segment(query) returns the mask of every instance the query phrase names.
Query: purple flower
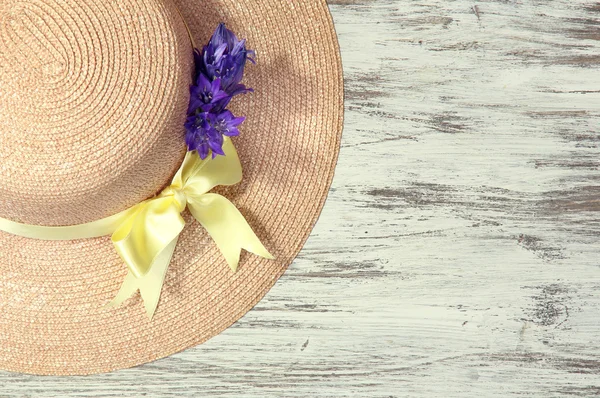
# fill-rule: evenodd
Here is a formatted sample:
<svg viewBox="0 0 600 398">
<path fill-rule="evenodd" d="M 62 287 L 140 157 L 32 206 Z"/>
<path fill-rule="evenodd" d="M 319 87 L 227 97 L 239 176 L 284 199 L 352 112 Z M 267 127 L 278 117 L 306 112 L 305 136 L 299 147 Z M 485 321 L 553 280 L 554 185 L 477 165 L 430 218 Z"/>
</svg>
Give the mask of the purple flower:
<svg viewBox="0 0 600 398">
<path fill-rule="evenodd" d="M 242 79 L 247 59 L 245 53 L 239 53 L 234 56 L 230 55 L 224 56 L 221 61 L 217 66 L 215 73 L 216 78 L 220 78 L 223 89 L 226 92 L 232 97 L 238 94 L 244 94 L 248 92 L 252 92 L 253 90 L 240 83 Z"/>
<path fill-rule="evenodd" d="M 218 114 L 207 112 L 200 112 L 194 115 L 188 116 L 185 126 L 186 130 L 186 142 L 190 151 L 197 150 L 202 160 L 206 159 L 211 150 L 213 158 L 219 155 L 225 155 L 222 148 L 224 141 L 224 136 L 235 136 L 239 135 L 239 131 L 237 127 L 244 122 L 245 118 L 241 117 L 236 118 L 230 111 L 226 110 Z"/>
<path fill-rule="evenodd" d="M 221 89 L 221 79 L 216 79 L 212 82 L 202 74 L 200 74 L 195 85 L 190 87 L 190 93 L 191 95 L 188 113 L 194 113 L 199 109 L 204 112 L 208 112 L 216 108 L 216 111 L 221 111 L 227 106 L 231 98 L 226 92 Z"/>
<path fill-rule="evenodd" d="M 215 158 L 217 154 L 220 155 L 225 155 L 222 148 L 224 140 L 223 135 L 213 127 L 215 115 L 207 112 L 202 112 L 195 115 L 189 116 L 185 125 L 186 129 L 186 143 L 190 151 L 197 150 L 201 159 L 205 159 L 209 156 L 209 151 L 212 151 L 212 157 Z"/>
<path fill-rule="evenodd" d="M 246 49 L 246 40 L 239 40 L 233 32 L 227 29 L 222 22 L 217 28 L 212 37 L 208 45 L 204 47 L 202 54 L 202 61 L 200 65 L 200 72 L 204 74 L 211 79 L 221 78 L 222 89 L 232 97 L 236 95 L 252 91 L 240 83 L 243 75 L 247 59 L 254 63 L 256 62 L 251 58 L 256 53 Z"/>
<path fill-rule="evenodd" d="M 218 155 L 225 155 L 223 149 L 224 137 L 236 136 L 240 134 L 238 126 L 245 121 L 244 117 L 236 117 L 226 108 L 233 96 L 252 91 L 241 83 L 245 66 L 247 59 L 254 63 L 252 57 L 255 53 L 246 49 L 244 40 L 240 40 L 221 23 L 213 35 L 208 45 L 204 47 L 203 51 L 194 50 L 194 59 L 196 64 L 195 75 L 195 84 L 190 87 L 190 100 L 187 119 L 185 124 L 186 134 L 185 138 L 189 151 L 197 151 L 201 159 L 206 159 L 212 151 L 213 159 Z"/>
<path fill-rule="evenodd" d="M 224 45 L 232 55 L 236 54 L 243 48 L 243 44 L 232 31 L 227 29 L 224 23 L 220 23 L 216 29 L 213 35 L 210 40 L 209 45 L 219 48 Z M 240 42 L 242 44 L 240 47 Z"/>
<path fill-rule="evenodd" d="M 245 46 L 246 40 L 239 40 L 234 33 L 226 28 L 224 23 L 220 23 L 210 40 L 208 46 L 205 47 L 205 55 L 204 60 L 207 65 L 219 60 L 221 56 L 226 55 L 236 56 L 240 53 L 245 53 L 252 63 L 256 63 L 252 57 L 255 56 L 255 52 L 251 50 L 247 50 Z"/>
<path fill-rule="evenodd" d="M 223 135 L 231 137 L 232 136 L 238 136 L 240 133 L 237 127 L 245 121 L 245 117 L 240 117 L 236 118 L 230 111 L 226 110 L 215 116 L 213 123 L 213 128 Z"/>
</svg>

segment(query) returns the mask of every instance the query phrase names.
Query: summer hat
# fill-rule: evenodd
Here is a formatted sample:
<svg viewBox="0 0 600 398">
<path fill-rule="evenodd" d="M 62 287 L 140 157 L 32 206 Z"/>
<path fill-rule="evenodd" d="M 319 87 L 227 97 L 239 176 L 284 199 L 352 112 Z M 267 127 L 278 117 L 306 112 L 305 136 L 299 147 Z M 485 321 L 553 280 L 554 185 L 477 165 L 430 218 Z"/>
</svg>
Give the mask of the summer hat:
<svg viewBox="0 0 600 398">
<path fill-rule="evenodd" d="M 0 369 L 24 373 L 63 375 L 100 373 L 147 363 L 204 342 L 236 322 L 260 300 L 284 272 L 304 244 L 322 209 L 335 169 L 340 142 L 343 112 L 343 87 L 340 55 L 332 22 L 325 0 L 2 0 L 0 10 Z"/>
</svg>

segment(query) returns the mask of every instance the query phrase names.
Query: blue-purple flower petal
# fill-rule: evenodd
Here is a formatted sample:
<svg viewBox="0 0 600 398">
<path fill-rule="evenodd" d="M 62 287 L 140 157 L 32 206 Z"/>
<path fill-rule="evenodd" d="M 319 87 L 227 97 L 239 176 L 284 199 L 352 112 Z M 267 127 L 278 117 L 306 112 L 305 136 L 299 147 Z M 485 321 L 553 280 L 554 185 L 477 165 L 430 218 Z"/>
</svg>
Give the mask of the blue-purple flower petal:
<svg viewBox="0 0 600 398">
<path fill-rule="evenodd" d="M 223 146 L 225 136 L 236 136 L 240 134 L 238 126 L 245 121 L 245 117 L 236 117 L 226 108 L 233 97 L 237 95 L 254 91 L 241 83 L 245 67 L 247 61 L 254 63 L 255 52 L 246 48 L 246 39 L 239 40 L 235 34 L 226 28 L 224 24 L 220 24 L 215 31 L 209 42 L 202 51 L 194 50 L 194 59 L 196 64 L 194 80 L 195 84 L 190 87 L 190 102 L 188 110 L 188 117 L 185 123 L 186 135 L 185 139 L 189 150 L 197 150 L 200 157 L 205 160 L 211 152 L 213 158 L 219 155 L 224 155 Z"/>
<path fill-rule="evenodd" d="M 231 97 L 226 92 L 221 89 L 221 83 L 219 78 L 211 82 L 204 74 L 200 74 L 197 81 L 198 83 L 190 88 L 190 102 L 188 110 L 188 113 L 193 113 L 199 108 L 205 112 L 209 112 L 214 108 L 216 104 L 222 105 L 229 102 L 228 100 L 224 102 L 224 100 Z"/>
<path fill-rule="evenodd" d="M 239 84 L 242 78 L 247 59 L 255 63 L 253 58 L 255 55 L 254 51 L 246 49 L 246 39 L 239 40 L 234 33 L 225 28 L 225 24 L 220 24 L 213 35 L 208 45 L 204 47 L 202 59 L 203 62 L 199 69 L 209 78 L 212 79 L 221 78 L 222 82 L 222 87 L 229 95 L 233 96 L 232 88 Z"/>
<path fill-rule="evenodd" d="M 230 92 L 228 96 L 233 97 L 239 94 L 245 94 L 249 92 L 254 92 L 253 88 L 248 88 L 244 85 L 240 83 L 230 88 Z"/>
<path fill-rule="evenodd" d="M 237 128 L 241 123 L 245 121 L 245 117 L 241 117 L 235 118 L 233 114 L 227 110 L 217 115 L 216 115 L 213 121 L 213 125 L 214 129 L 220 133 L 225 136 L 235 136 L 239 135 L 239 131 Z"/>
</svg>

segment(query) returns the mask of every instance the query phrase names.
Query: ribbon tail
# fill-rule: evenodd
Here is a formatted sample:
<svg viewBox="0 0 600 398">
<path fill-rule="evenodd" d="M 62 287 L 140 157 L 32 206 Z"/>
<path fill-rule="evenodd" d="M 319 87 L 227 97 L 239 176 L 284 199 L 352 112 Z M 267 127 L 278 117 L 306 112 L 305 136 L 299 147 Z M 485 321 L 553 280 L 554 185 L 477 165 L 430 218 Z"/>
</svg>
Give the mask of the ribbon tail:
<svg viewBox="0 0 600 398">
<path fill-rule="evenodd" d="M 130 270 L 114 300 L 107 305 L 111 307 L 118 306 L 131 297 L 139 289 L 148 317 L 152 319 L 158 305 L 166 273 L 178 241 L 178 236 L 164 248 L 156 258 L 149 271 L 144 276 L 137 278 Z"/>
<path fill-rule="evenodd" d="M 107 307 L 115 307 L 119 306 L 123 303 L 135 293 L 138 289 L 137 283 L 137 279 L 131 271 L 129 271 L 119 291 L 115 297 L 111 302 L 107 304 Z"/>
<path fill-rule="evenodd" d="M 188 202 L 188 208 L 197 221 L 201 223 L 213 239 L 225 258 L 228 264 L 234 272 L 237 271 L 241 250 L 244 249 L 259 256 L 270 259 L 274 258 L 268 251 L 260 241 L 243 216 L 233 203 L 221 195 L 209 193 L 193 199 Z"/>
</svg>

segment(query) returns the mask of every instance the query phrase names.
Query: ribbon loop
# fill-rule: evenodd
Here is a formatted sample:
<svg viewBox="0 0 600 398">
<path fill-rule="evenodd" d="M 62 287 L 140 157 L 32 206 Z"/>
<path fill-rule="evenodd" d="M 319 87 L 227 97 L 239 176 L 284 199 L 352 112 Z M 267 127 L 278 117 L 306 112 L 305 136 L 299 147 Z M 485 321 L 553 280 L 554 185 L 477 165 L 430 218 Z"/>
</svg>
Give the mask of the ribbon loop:
<svg viewBox="0 0 600 398">
<path fill-rule="evenodd" d="M 156 258 L 173 240 L 179 236 L 185 225 L 180 208 L 174 196 L 165 196 L 143 202 L 138 206 L 138 210 L 126 219 L 122 223 L 112 235 L 112 241 L 118 253 L 135 277 L 141 278 L 149 271 Z"/>
<path fill-rule="evenodd" d="M 242 248 L 265 258 L 273 258 L 259 240 L 235 205 L 221 195 L 207 193 L 215 187 L 221 185 L 234 185 L 242 179 L 242 170 L 238 155 L 230 139 L 226 139 L 223 148 L 225 155 L 210 159 L 201 160 L 196 152 L 188 152 L 180 169 L 169 186 L 156 198 L 145 201 L 126 217 L 114 233 L 112 239 L 117 251 L 128 267 L 129 273 L 119 293 L 111 305 L 118 305 L 139 289 L 148 314 L 152 318 L 158 302 L 167 267 L 170 262 L 179 236 L 185 225 L 180 213 L 187 207 L 196 220 L 201 223 L 215 242 L 233 271 L 237 270 Z"/>
</svg>

